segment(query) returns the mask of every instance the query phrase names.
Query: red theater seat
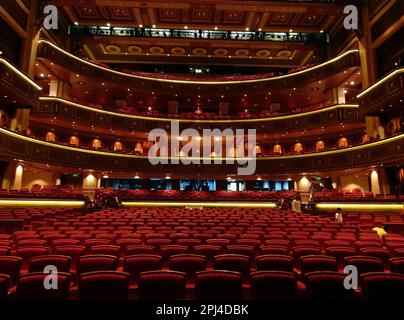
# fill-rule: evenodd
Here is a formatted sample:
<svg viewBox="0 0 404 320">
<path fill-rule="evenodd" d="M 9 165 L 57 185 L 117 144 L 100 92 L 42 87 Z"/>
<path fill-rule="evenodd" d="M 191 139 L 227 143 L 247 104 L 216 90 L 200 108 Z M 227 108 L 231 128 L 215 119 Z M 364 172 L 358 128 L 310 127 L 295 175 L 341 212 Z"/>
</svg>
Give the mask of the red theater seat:
<svg viewBox="0 0 404 320">
<path fill-rule="evenodd" d="M 356 252 L 356 249 L 352 247 L 327 247 L 326 250 L 326 254 L 329 256 L 335 257 L 340 266 L 343 265 L 344 260 L 345 258 L 350 256 L 354 256 Z"/>
<path fill-rule="evenodd" d="M 121 249 L 120 246 L 114 245 L 94 245 L 96 246 L 92 246 L 90 249 L 91 254 L 102 254 L 115 256 L 119 256 L 120 254 Z"/>
<path fill-rule="evenodd" d="M 47 242 L 47 241 L 39 239 L 25 239 L 18 241 L 16 245 L 19 248 L 25 247 L 40 246 L 46 246 Z"/>
<path fill-rule="evenodd" d="M 245 255 L 251 258 L 254 258 L 255 254 L 255 250 L 254 246 L 248 245 L 231 245 L 226 247 L 229 254 L 234 254 Z"/>
<path fill-rule="evenodd" d="M 222 254 L 224 255 L 219 255 L 214 257 L 213 265 L 215 270 L 224 270 L 235 271 L 240 273 L 246 276 L 250 273 L 250 260 L 249 256 L 237 254 Z"/>
<path fill-rule="evenodd" d="M 321 250 L 319 247 L 305 246 L 296 246 L 298 247 L 293 247 L 292 250 L 294 258 L 297 259 L 296 261 L 298 261 L 299 258 L 300 260 L 300 257 L 308 255 L 319 255 L 321 254 Z"/>
<path fill-rule="evenodd" d="M 189 247 L 188 246 L 178 245 L 164 245 L 160 247 L 160 252 L 163 259 L 172 256 L 172 255 L 183 254 L 187 253 L 189 251 Z"/>
<path fill-rule="evenodd" d="M 251 284 L 252 299 L 263 300 L 294 300 L 298 298 L 298 293 L 297 278 L 296 274 L 291 272 L 275 271 L 257 271 L 250 274 Z"/>
<path fill-rule="evenodd" d="M 85 240 L 84 241 L 84 245 L 91 250 L 91 247 L 96 246 L 105 245 L 109 245 L 111 242 L 111 240 L 107 239 L 87 239 Z"/>
<path fill-rule="evenodd" d="M 364 256 L 366 256 L 375 257 L 384 260 L 382 261 L 386 261 L 389 259 L 390 253 L 388 249 L 380 247 L 368 247 L 364 248 L 361 248 L 360 250 L 360 254 Z"/>
<path fill-rule="evenodd" d="M 7 296 L 9 286 L 11 277 L 9 275 L 3 274 L 0 273 L 0 301 L 5 300 Z"/>
<path fill-rule="evenodd" d="M 361 275 L 362 289 L 363 293 L 366 300 L 387 300 L 391 301 L 404 299 L 404 274 L 391 273 L 372 272 Z"/>
<path fill-rule="evenodd" d="M 162 266 L 162 257 L 157 255 L 143 254 L 135 255 L 125 257 L 123 263 L 123 271 L 129 273 L 132 281 L 137 280 L 138 275 L 143 272 L 150 271 L 161 270 Z"/>
<path fill-rule="evenodd" d="M 70 284 L 70 274 L 61 272 L 57 272 L 57 289 L 46 289 L 44 285 L 44 281 L 49 274 L 44 274 L 42 271 L 37 273 L 30 273 L 21 275 L 18 279 L 16 289 L 15 296 L 17 300 L 66 300 L 68 296 Z"/>
<path fill-rule="evenodd" d="M 283 255 L 260 255 L 262 256 L 257 256 L 255 260 L 256 262 L 258 272 L 259 271 L 268 271 L 272 270 L 275 271 L 279 271 L 292 272 L 293 270 L 293 259 L 291 256 Z"/>
<path fill-rule="evenodd" d="M 56 267 L 58 271 L 68 273 L 70 270 L 71 257 L 67 256 L 59 255 L 46 255 L 42 256 L 37 256 L 32 258 L 31 261 L 29 268 L 29 272 L 44 272 L 45 267 L 51 265 Z"/>
<path fill-rule="evenodd" d="M 186 274 L 181 272 L 175 271 L 149 271 L 147 272 L 143 272 L 139 275 L 138 288 L 138 298 L 141 300 L 171 300 L 186 299 Z"/>
<path fill-rule="evenodd" d="M 215 245 L 198 245 L 193 247 L 195 254 L 197 254 L 205 256 L 211 259 L 215 256 L 221 253 L 223 253 L 221 246 Z"/>
<path fill-rule="evenodd" d="M 17 279 L 17 278 L 20 273 L 22 262 L 22 258 L 13 256 L 0 256 L 0 274 L 4 274 L 10 276 L 10 280 L 11 284 L 14 284 Z"/>
<path fill-rule="evenodd" d="M 216 270 L 214 271 L 206 271 L 198 272 L 196 276 L 195 290 L 196 294 L 196 298 L 202 300 L 240 300 L 243 295 L 242 282 L 242 278 L 241 274 L 237 272 L 220 270 Z"/>
<path fill-rule="evenodd" d="M 302 274 L 305 274 L 310 272 L 319 271 L 332 271 L 337 272 L 338 270 L 337 259 L 333 257 L 328 256 L 316 255 L 310 255 L 308 256 L 302 256 L 301 259 L 301 270 Z"/>
<path fill-rule="evenodd" d="M 77 274 L 79 274 L 96 271 L 115 271 L 118 267 L 118 259 L 116 256 L 104 255 L 87 255 L 79 257 L 77 264 Z"/>
<path fill-rule="evenodd" d="M 195 273 L 201 271 L 205 271 L 207 267 L 207 260 L 205 256 L 193 254 L 182 254 L 178 255 L 170 256 L 169 261 L 169 269 L 171 270 L 183 272 L 187 274 L 187 276 L 194 277 Z"/>
<path fill-rule="evenodd" d="M 395 257 L 397 258 L 392 258 L 389 260 L 390 268 L 391 272 L 394 273 L 404 274 L 404 257 Z"/>
<path fill-rule="evenodd" d="M 80 241 L 75 239 L 56 239 L 52 241 L 52 245 L 53 247 L 64 246 L 75 245 L 79 245 L 80 243 Z"/>
<path fill-rule="evenodd" d="M 11 251 L 11 247 L 7 246 L 0 246 L 0 256 L 6 256 L 10 255 Z"/>
<path fill-rule="evenodd" d="M 329 271 L 317 271 L 308 273 L 305 276 L 307 286 L 306 287 L 309 298 L 316 300 L 339 300 L 354 299 L 354 289 L 347 290 L 344 286 L 344 280 L 346 277 L 346 275 L 341 273 Z"/>
<path fill-rule="evenodd" d="M 142 254 L 154 254 L 155 252 L 155 248 L 154 246 L 144 245 L 131 245 L 127 247 L 126 248 L 126 255 L 128 256 Z"/>
<path fill-rule="evenodd" d="M 345 260 L 345 265 L 353 265 L 357 268 L 359 275 L 370 272 L 382 272 L 384 271 L 384 267 L 383 262 L 381 259 L 373 257 L 361 256 L 352 256 L 350 257 L 346 257 Z"/>
<path fill-rule="evenodd" d="M 259 251 L 261 255 L 262 254 L 273 254 L 278 255 L 276 254 L 283 255 L 289 255 L 290 253 L 289 249 L 285 246 L 273 245 L 263 245 L 265 246 L 261 246 Z"/>
<path fill-rule="evenodd" d="M 35 246 L 31 247 L 29 246 L 27 247 L 17 248 L 16 251 L 17 256 L 21 257 L 23 259 L 22 266 L 22 270 L 27 270 L 32 257 L 43 255 L 45 255 L 49 253 L 49 251 L 48 247 L 40 246 Z"/>
<path fill-rule="evenodd" d="M 129 291 L 129 274 L 125 272 L 111 271 L 95 271 L 81 274 L 79 278 L 78 284 L 80 299 L 87 300 L 127 300 Z"/>
</svg>

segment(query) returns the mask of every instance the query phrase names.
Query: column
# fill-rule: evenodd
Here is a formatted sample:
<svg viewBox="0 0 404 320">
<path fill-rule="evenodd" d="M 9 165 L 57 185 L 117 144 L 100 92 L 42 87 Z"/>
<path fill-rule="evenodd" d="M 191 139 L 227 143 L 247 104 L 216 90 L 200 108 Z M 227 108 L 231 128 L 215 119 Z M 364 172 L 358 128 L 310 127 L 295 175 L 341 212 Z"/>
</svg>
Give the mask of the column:
<svg viewBox="0 0 404 320">
<path fill-rule="evenodd" d="M 92 191 L 96 189 L 98 185 L 98 175 L 95 173 L 89 173 L 83 177 L 83 183 L 82 187 L 84 191 L 85 190 Z"/>
<path fill-rule="evenodd" d="M 19 108 L 14 111 L 14 113 L 9 122 L 9 129 L 15 131 L 23 132 L 23 131 L 28 129 L 29 126 L 30 110 L 29 108 Z"/>
<path fill-rule="evenodd" d="M 333 104 L 344 104 L 346 103 L 346 99 L 345 88 L 341 87 L 336 87 L 338 88 L 332 88 L 329 92 L 329 99 L 328 103 Z"/>
<path fill-rule="evenodd" d="M 363 90 L 375 83 L 376 77 L 376 61 L 373 48 L 372 50 L 372 39 L 370 21 L 369 23 L 368 5 L 362 7 L 362 22 L 363 22 L 361 30 L 362 35 L 358 42 L 359 51 L 361 63 L 362 77 L 362 82 Z"/>
<path fill-rule="evenodd" d="M 2 188 L 8 190 L 10 190 L 12 186 L 14 179 L 16 167 L 16 162 L 9 162 L 4 172 L 2 179 Z"/>
<path fill-rule="evenodd" d="M 38 0 L 31 0 L 29 7 L 30 12 L 28 21 L 27 26 L 27 38 L 23 42 L 21 49 L 21 56 L 20 60 L 21 70 L 26 73 L 33 78 L 34 74 L 35 63 L 37 52 L 38 43 L 40 31 L 40 27 L 37 22 L 37 15 L 39 4 Z"/>
<path fill-rule="evenodd" d="M 24 169 L 22 165 L 20 164 L 18 164 L 15 170 L 14 179 L 12 187 L 12 189 L 17 190 L 21 189 L 23 176 Z"/>
<path fill-rule="evenodd" d="M 63 98 L 67 98 L 70 96 L 71 84 L 65 81 L 56 79 L 54 79 L 50 81 L 49 97 L 50 96 L 59 97 Z"/>
<path fill-rule="evenodd" d="M 377 194 L 382 194 L 382 187 L 380 182 L 379 171 L 378 169 L 373 169 L 370 176 L 371 191 L 376 195 Z"/>
<path fill-rule="evenodd" d="M 311 181 L 305 176 L 304 175 L 297 183 L 297 191 L 302 192 L 309 192 L 311 184 Z"/>
<path fill-rule="evenodd" d="M 384 139 L 385 137 L 385 132 L 384 127 L 379 117 L 377 116 L 366 116 L 365 120 L 366 122 L 366 128 L 369 139 Z"/>
</svg>

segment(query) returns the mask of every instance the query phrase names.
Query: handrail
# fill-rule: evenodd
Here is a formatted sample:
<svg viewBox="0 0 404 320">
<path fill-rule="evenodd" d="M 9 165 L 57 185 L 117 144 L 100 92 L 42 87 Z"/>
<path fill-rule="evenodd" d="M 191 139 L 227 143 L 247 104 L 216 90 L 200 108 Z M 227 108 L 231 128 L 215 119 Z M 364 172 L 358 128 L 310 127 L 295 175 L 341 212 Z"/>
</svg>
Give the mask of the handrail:
<svg viewBox="0 0 404 320">
<path fill-rule="evenodd" d="M 137 115 L 131 115 L 100 109 L 93 107 L 87 106 L 61 98 L 57 97 L 40 97 L 39 100 L 42 101 L 53 101 L 62 103 L 85 110 L 109 115 L 113 116 L 126 118 L 131 119 L 137 119 L 154 121 L 175 122 L 203 123 L 237 123 L 260 122 L 283 120 L 307 116 L 324 112 L 329 111 L 340 108 L 350 108 L 355 109 L 360 107 L 356 104 L 338 104 L 333 106 L 327 107 L 320 109 L 309 111 L 288 115 L 282 115 L 273 117 L 269 117 L 246 119 L 207 120 L 191 119 L 162 118 Z"/>
<path fill-rule="evenodd" d="M 399 74 L 404 73 L 404 68 L 400 68 L 402 69 L 398 69 L 392 72 L 385 77 L 381 79 L 371 86 L 356 96 L 359 99 L 366 95 L 370 92 L 376 89 L 384 83 Z"/>
<path fill-rule="evenodd" d="M 28 83 L 38 91 L 41 91 L 42 89 L 43 88 L 38 85 L 30 78 L 5 59 L 4 58 L 0 58 L 0 63 L 4 65 L 15 73 L 22 79 L 26 82 Z"/>
<path fill-rule="evenodd" d="M 0 128 L 0 133 L 29 142 L 46 146 L 72 151 L 80 152 L 97 155 L 106 156 L 137 159 L 178 159 L 180 158 L 184 160 L 202 160 L 235 161 L 239 160 L 247 161 L 254 160 L 250 157 L 178 157 L 180 156 L 175 157 L 169 156 L 153 157 L 139 155 L 115 153 L 102 151 L 83 149 L 76 147 L 62 145 L 45 141 L 30 137 L 25 136 L 15 132 L 8 130 L 4 128 Z M 270 156 L 257 157 L 255 160 L 259 161 L 270 160 L 281 160 L 296 159 L 316 157 L 320 156 L 338 154 L 370 148 L 378 146 L 403 139 L 404 139 L 404 133 L 396 136 L 385 139 L 367 143 L 367 144 L 349 147 L 342 149 L 333 150 L 302 154 L 298 155 Z"/>
<path fill-rule="evenodd" d="M 42 39 L 37 43 L 48 45 L 65 55 L 66 55 L 75 60 L 101 70 L 117 75 L 140 80 L 145 80 L 166 83 L 180 84 L 203 85 L 226 85 L 246 83 L 252 83 L 271 82 L 286 79 L 310 72 L 316 70 L 325 66 L 336 62 L 353 53 L 358 53 L 360 50 L 350 50 L 328 61 L 313 67 L 290 74 L 275 77 L 260 79 L 243 80 L 235 81 L 204 81 L 182 80 L 163 79 L 159 79 L 154 77 L 150 77 L 135 75 L 130 74 L 114 70 L 98 65 L 94 63 L 78 57 L 66 51 L 47 40 Z"/>
</svg>

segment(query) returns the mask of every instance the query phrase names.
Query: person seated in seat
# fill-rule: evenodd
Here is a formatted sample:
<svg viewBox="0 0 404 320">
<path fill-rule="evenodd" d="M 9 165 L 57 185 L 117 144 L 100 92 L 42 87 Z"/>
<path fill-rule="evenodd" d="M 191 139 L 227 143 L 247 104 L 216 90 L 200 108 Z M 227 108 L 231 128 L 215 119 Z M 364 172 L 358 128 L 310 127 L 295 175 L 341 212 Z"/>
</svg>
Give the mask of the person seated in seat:
<svg viewBox="0 0 404 320">
<path fill-rule="evenodd" d="M 381 227 L 374 227 L 372 230 L 376 232 L 379 237 L 380 241 L 383 243 L 384 243 L 385 237 L 388 233 L 386 232 L 390 229 L 389 228 L 388 226 L 385 226 Z"/>
<path fill-rule="evenodd" d="M 283 197 L 281 197 L 278 202 L 278 209 L 284 209 L 286 204 L 285 205 L 285 201 Z"/>
<path fill-rule="evenodd" d="M 299 199 L 298 198 L 294 198 L 291 205 L 292 207 L 292 211 L 297 213 L 301 213 L 301 203 Z"/>
<path fill-rule="evenodd" d="M 335 216 L 335 220 L 340 223 L 343 223 L 343 213 L 341 208 L 337 208 L 336 211 Z"/>
</svg>

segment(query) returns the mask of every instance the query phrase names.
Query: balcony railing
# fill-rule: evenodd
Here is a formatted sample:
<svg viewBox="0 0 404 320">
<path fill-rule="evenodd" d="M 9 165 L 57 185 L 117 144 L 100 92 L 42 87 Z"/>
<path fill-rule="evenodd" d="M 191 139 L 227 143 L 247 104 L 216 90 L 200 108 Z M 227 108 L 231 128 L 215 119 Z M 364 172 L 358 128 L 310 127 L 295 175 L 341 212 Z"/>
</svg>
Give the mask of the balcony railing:
<svg viewBox="0 0 404 320">
<path fill-rule="evenodd" d="M 372 113 L 379 113 L 383 107 L 384 108 L 399 98 L 399 99 L 403 99 L 404 95 L 404 68 L 402 68 L 394 71 L 385 77 L 380 80 L 357 96 L 360 106 L 360 113 L 364 115 Z"/>
<path fill-rule="evenodd" d="M 45 40 L 39 40 L 37 57 L 41 59 L 46 59 L 59 65 L 74 73 L 123 86 L 126 88 L 133 88 L 141 90 L 148 91 L 172 93 L 195 94 L 207 96 L 215 96 L 227 94 L 240 94 L 240 92 L 253 93 L 266 93 L 271 89 L 277 89 L 298 87 L 305 83 L 310 83 L 321 80 L 354 67 L 359 67 L 360 63 L 359 55 L 357 50 L 351 50 L 323 64 L 290 74 L 281 76 L 261 79 L 225 81 L 200 81 L 184 80 L 164 79 L 135 75 L 122 72 L 107 68 L 77 57 L 62 49 L 50 42 Z"/>
<path fill-rule="evenodd" d="M 20 103 L 23 103 L 29 105 L 36 105 L 38 101 L 39 92 L 43 89 L 38 85 L 26 75 L 6 60 L 0 57 L 0 90 L 4 96 L 6 93 L 11 96 L 16 100 L 18 99 Z"/>
<path fill-rule="evenodd" d="M 98 127 L 113 128 L 130 131 L 149 131 L 155 128 L 170 128 L 170 122 L 174 121 L 179 123 L 180 130 L 192 127 L 197 129 L 202 128 L 218 128 L 222 130 L 229 128 L 240 129 L 256 129 L 258 134 L 262 133 L 301 130 L 319 127 L 327 125 L 360 121 L 357 105 L 337 105 L 316 110 L 305 112 L 281 116 L 251 119 L 211 120 L 199 120 L 151 117 L 147 116 L 130 115 L 108 111 L 87 106 L 66 100 L 54 97 L 41 97 L 38 106 L 34 107 L 31 114 L 38 120 L 38 117 L 55 117 L 72 121 L 90 126 L 93 125 Z"/>
<path fill-rule="evenodd" d="M 121 154 L 77 148 L 69 146 L 64 146 L 27 137 L 0 127 L 0 158 L 4 160 L 11 159 L 19 159 L 27 161 L 58 165 L 63 167 L 84 168 L 98 170 L 111 170 L 117 172 L 141 172 L 162 175 L 168 172 L 187 175 L 197 172 L 201 174 L 211 174 L 216 172 L 222 174 L 235 174 L 239 165 L 237 161 L 253 159 L 249 158 L 233 158 L 235 164 L 227 164 L 224 158 L 216 158 L 222 162 L 215 164 L 212 157 L 211 163 L 207 164 L 202 161 L 198 164 L 165 164 L 151 165 L 148 157 L 128 154 Z M 383 164 L 388 165 L 396 165 L 404 160 L 404 133 L 390 138 L 347 148 L 310 154 L 261 157 L 256 159 L 256 174 L 272 174 L 327 171 L 370 166 Z"/>
<path fill-rule="evenodd" d="M 195 30 L 173 29 L 149 28 L 140 28 L 97 26 L 70 26 L 70 31 L 72 35 L 101 36 L 107 36 L 141 38 L 155 38 L 178 39 L 197 39 L 214 40 L 253 41 L 297 42 L 313 42 L 326 43 L 329 37 L 323 33 L 272 32 L 265 32 L 215 30 Z"/>
</svg>

